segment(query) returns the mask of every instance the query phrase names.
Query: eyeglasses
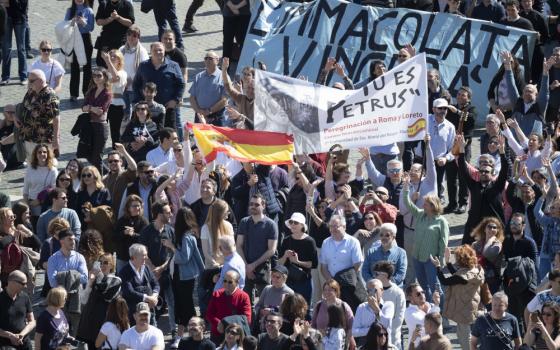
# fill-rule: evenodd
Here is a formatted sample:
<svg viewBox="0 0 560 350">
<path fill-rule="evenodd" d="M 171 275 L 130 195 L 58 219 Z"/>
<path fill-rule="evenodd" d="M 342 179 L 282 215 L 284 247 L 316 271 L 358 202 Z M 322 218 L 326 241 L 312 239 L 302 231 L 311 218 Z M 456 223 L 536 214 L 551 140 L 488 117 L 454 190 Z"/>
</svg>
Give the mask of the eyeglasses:
<svg viewBox="0 0 560 350">
<path fill-rule="evenodd" d="M 100 264 L 105 265 L 109 265 L 110 263 L 110 261 L 106 260 L 100 262 L 102 263 Z"/>
<path fill-rule="evenodd" d="M 233 285 L 235 282 L 233 280 L 229 280 L 225 279 L 223 281 L 224 284 L 228 284 Z"/>
<path fill-rule="evenodd" d="M 85 177 L 90 178 L 94 176 L 90 173 L 82 173 L 81 177 L 83 178 L 87 178 Z"/>
<path fill-rule="evenodd" d="M 71 178 L 59 178 L 59 181 L 64 182 L 70 182 L 71 180 Z"/>
<path fill-rule="evenodd" d="M 13 220 L 17 219 L 16 218 L 16 216 L 15 215 L 12 215 L 8 216 L 8 219 Z"/>
<path fill-rule="evenodd" d="M 495 141 L 490 141 L 489 144 L 492 145 L 499 145 L 499 142 Z"/>
<path fill-rule="evenodd" d="M 510 222 L 510 226 L 513 226 L 520 227 L 524 224 L 523 223 L 513 222 L 514 221 Z"/>
<path fill-rule="evenodd" d="M 227 333 L 235 336 L 239 335 L 239 334 L 235 329 L 231 329 L 227 331 Z"/>
<path fill-rule="evenodd" d="M 154 174 L 155 170 L 151 169 L 153 170 L 147 170 L 142 173 L 146 174 Z"/>
<path fill-rule="evenodd" d="M 403 169 L 399 168 L 390 168 L 392 169 L 387 169 L 388 172 L 394 174 L 400 173 L 399 172 Z"/>
<path fill-rule="evenodd" d="M 119 163 L 120 161 L 120 159 L 113 159 L 108 161 L 110 163 Z"/>
<path fill-rule="evenodd" d="M 46 53 L 47 52 L 51 52 L 52 50 L 52 48 L 41 48 L 41 51 Z"/>
<path fill-rule="evenodd" d="M 485 228 L 488 228 L 492 230 L 497 230 L 498 228 L 498 226 L 493 224 L 489 224 L 485 226 L 487 227 Z"/>
<path fill-rule="evenodd" d="M 376 191 L 374 192 L 378 195 L 386 195 L 387 197 L 388 194 L 384 192 L 380 191 Z"/>
</svg>

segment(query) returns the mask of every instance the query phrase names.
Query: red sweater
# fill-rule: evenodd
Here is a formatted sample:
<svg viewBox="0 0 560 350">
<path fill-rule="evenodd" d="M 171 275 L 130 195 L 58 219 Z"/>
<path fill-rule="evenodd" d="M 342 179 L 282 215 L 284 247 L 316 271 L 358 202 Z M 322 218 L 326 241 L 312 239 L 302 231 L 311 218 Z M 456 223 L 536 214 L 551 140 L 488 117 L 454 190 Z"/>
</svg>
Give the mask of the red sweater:
<svg viewBox="0 0 560 350">
<path fill-rule="evenodd" d="M 218 323 L 225 317 L 233 315 L 246 315 L 249 324 L 251 324 L 251 318 L 252 310 L 249 295 L 241 289 L 237 288 L 232 295 L 227 295 L 223 287 L 213 293 L 208 306 L 206 314 L 206 319 L 211 323 L 211 333 L 214 335 L 219 335 L 217 328 Z"/>
</svg>

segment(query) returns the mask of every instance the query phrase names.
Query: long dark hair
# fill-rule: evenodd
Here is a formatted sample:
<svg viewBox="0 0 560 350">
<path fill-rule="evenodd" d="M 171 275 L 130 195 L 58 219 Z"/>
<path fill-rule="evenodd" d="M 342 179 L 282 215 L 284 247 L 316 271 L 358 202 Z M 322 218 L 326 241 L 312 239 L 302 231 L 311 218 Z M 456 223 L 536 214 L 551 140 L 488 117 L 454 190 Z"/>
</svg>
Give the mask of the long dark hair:
<svg viewBox="0 0 560 350">
<path fill-rule="evenodd" d="M 70 8 L 69 7 L 70 15 L 70 19 L 74 18 L 76 14 L 77 8 L 77 6 L 74 0 L 72 0 L 72 4 Z M 84 6 L 92 8 L 91 7 L 90 0 L 84 0 Z"/>
<path fill-rule="evenodd" d="M 29 210 L 29 206 L 25 203 L 21 201 L 17 201 L 19 202 L 15 202 L 12 206 L 12 211 L 16 218 L 14 222 L 15 227 L 16 226 L 20 224 L 22 224 L 27 227 L 29 226 L 29 223 L 23 221 L 23 214 L 27 211 Z"/>
<path fill-rule="evenodd" d="M 368 332 L 366 336 L 365 347 L 364 345 L 363 350 L 387 350 L 389 342 L 388 336 L 386 336 L 386 341 L 384 345 L 378 345 L 378 339 L 379 339 L 378 335 L 383 332 L 387 334 L 387 330 L 382 324 L 378 322 L 374 322 L 370 327 Z"/>
<path fill-rule="evenodd" d="M 198 226 L 194 212 L 190 208 L 186 207 L 181 207 L 178 211 L 176 215 L 175 228 L 175 243 L 177 247 L 181 246 L 183 237 L 186 234 L 194 231 L 198 232 L 199 227 Z"/>
<path fill-rule="evenodd" d="M 330 305 L 327 309 L 328 319 L 328 324 L 327 326 L 331 328 L 339 328 L 346 329 L 346 320 L 345 313 L 343 307 L 335 304 L 334 305 Z"/>
<path fill-rule="evenodd" d="M 128 314 L 128 307 L 125 299 L 119 296 L 108 305 L 106 317 L 105 321 L 114 323 L 122 333 L 130 327 L 129 323 Z"/>
</svg>

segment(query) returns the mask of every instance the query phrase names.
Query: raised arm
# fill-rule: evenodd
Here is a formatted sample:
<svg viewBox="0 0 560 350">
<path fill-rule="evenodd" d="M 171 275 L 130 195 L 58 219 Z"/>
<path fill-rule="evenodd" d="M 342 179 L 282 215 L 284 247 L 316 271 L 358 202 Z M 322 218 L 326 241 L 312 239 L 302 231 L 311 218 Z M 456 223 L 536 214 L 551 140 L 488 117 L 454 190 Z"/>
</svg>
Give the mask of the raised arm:
<svg viewBox="0 0 560 350">
<path fill-rule="evenodd" d="M 372 159 L 371 161 L 370 153 L 368 148 L 359 148 L 359 151 L 366 160 L 365 165 L 366 163 L 366 168 L 370 181 L 377 186 L 381 186 L 385 183 L 386 176 L 378 171 L 373 163 Z"/>
<path fill-rule="evenodd" d="M 501 56 L 502 60 L 505 71 L 505 75 L 507 87 L 508 96 L 510 100 L 515 102 L 520 96 L 520 94 L 516 87 L 515 82 L 514 75 L 512 69 L 512 63 L 513 59 L 511 53 L 507 51 L 502 51 Z"/>
</svg>

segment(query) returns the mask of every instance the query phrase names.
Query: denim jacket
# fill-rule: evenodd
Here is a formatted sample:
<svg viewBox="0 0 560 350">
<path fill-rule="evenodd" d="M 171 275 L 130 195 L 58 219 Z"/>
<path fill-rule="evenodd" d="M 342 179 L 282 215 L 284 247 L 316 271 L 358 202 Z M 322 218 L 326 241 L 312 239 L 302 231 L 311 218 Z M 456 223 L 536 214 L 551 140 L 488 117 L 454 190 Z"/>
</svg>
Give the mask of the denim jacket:
<svg viewBox="0 0 560 350">
<path fill-rule="evenodd" d="M 196 243 L 196 238 L 192 235 L 186 232 L 181 242 L 181 246 L 176 249 L 174 257 L 174 262 L 179 268 L 179 272 L 180 280 L 189 280 L 198 277 L 201 272 L 204 271 L 204 264 Z"/>
</svg>

